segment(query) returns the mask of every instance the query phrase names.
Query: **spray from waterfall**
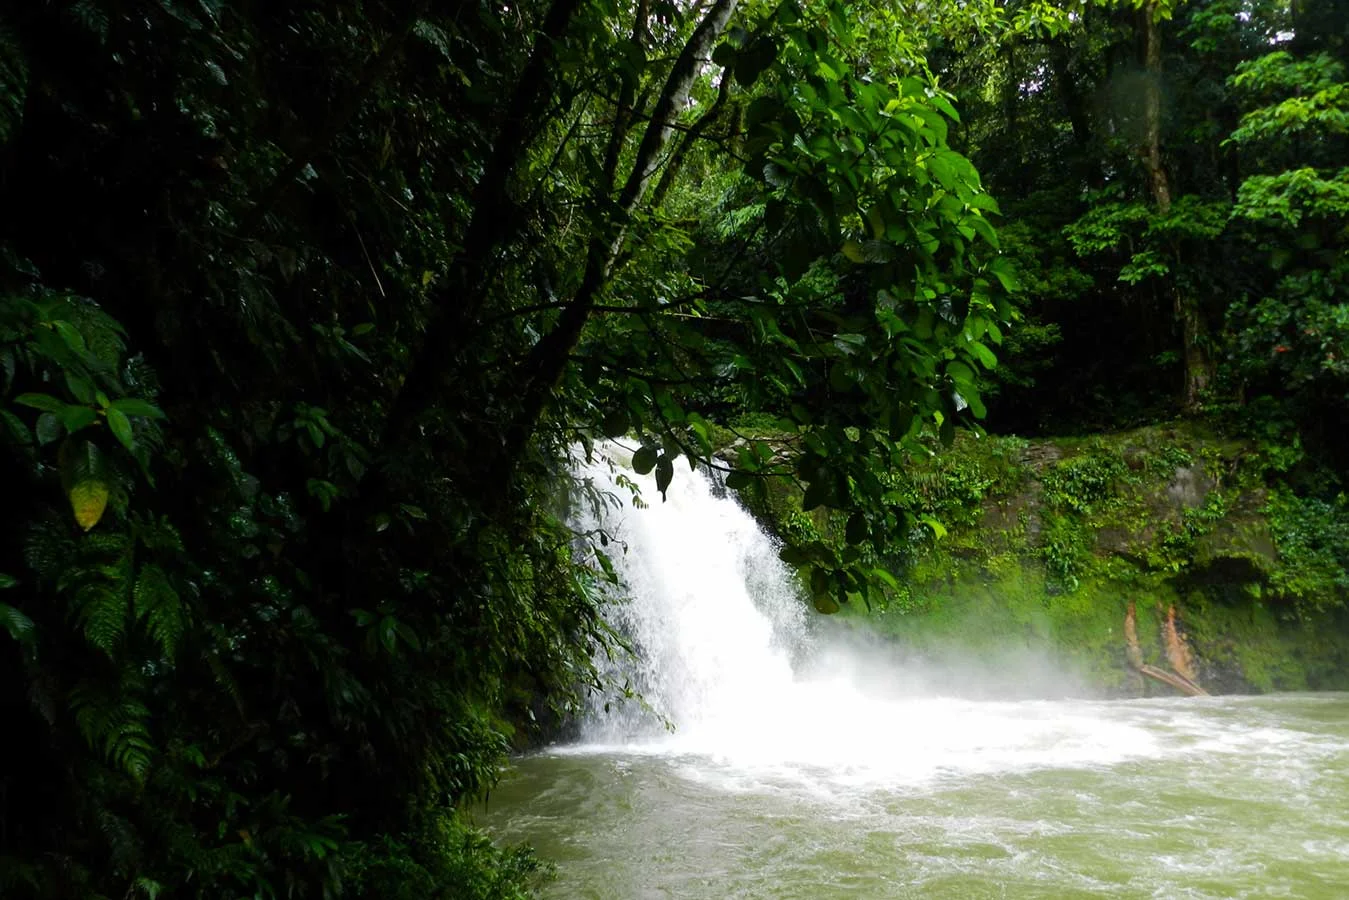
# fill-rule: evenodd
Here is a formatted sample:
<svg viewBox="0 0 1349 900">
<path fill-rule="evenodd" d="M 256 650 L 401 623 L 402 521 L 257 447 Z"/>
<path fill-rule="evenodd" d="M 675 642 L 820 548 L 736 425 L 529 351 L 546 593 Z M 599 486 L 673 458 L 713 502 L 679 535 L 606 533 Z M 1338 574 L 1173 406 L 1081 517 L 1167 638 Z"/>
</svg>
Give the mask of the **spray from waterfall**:
<svg viewBox="0 0 1349 900">
<path fill-rule="evenodd" d="M 600 660 L 614 683 L 628 683 L 647 703 L 610 704 L 611 697 L 597 697 L 571 753 L 626 751 L 720 760 L 741 770 L 770 771 L 795 779 L 854 779 L 860 783 L 924 780 L 944 772 L 978 772 L 1020 767 L 1106 764 L 1152 752 L 1156 741 L 1145 730 L 1101 716 L 1091 704 L 1068 706 L 1044 701 L 990 703 L 933 688 L 932 674 L 897 660 L 897 650 L 831 637 L 819 616 L 808 613 L 791 571 L 777 558 L 777 546 L 708 472 L 678 471 L 665 499 L 630 469 L 630 454 L 608 443 L 587 463 L 578 463 L 578 475 L 609 500 L 579 512 L 575 525 L 586 530 L 603 529 L 610 538 L 609 552 L 626 598 L 611 607 L 609 621 L 632 645 L 634 656 Z M 647 485 L 640 506 L 630 501 L 633 482 Z"/>
</svg>

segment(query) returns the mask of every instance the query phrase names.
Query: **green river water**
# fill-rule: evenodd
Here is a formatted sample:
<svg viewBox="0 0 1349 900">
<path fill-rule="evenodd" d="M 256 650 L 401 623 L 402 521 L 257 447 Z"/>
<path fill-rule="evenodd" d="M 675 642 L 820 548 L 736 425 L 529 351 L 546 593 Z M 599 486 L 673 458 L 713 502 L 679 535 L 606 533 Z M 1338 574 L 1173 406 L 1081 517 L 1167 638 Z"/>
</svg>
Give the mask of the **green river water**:
<svg viewBox="0 0 1349 900">
<path fill-rule="evenodd" d="M 901 726 L 894 731 L 893 765 L 840 746 L 838 766 L 799 763 L 759 753 L 739 755 L 683 749 L 676 739 L 642 745 L 557 748 L 520 759 L 477 818 L 505 842 L 529 842 L 559 869 L 545 896 L 560 898 L 1143 898 L 1349 898 L 1349 695 L 1283 695 L 1254 698 L 1104 702 L 917 702 L 912 748 Z M 1009 738 L 986 729 L 1025 723 Z"/>
<path fill-rule="evenodd" d="M 678 729 L 671 733 L 637 703 L 608 707 L 602 694 L 578 724 L 577 742 L 521 757 L 474 818 L 505 843 L 528 842 L 558 869 L 547 897 L 634 900 L 897 898 L 1044 898 L 1289 898 L 1349 900 L 1349 694 L 1145 700 L 1014 699 L 1091 693 L 1058 662 L 1037 656 L 1008 634 L 1005 653 L 972 655 L 935 667 L 886 642 L 860 641 L 807 612 L 794 576 L 778 559 L 777 546 L 709 475 L 677 477 L 667 500 L 635 507 L 618 498 L 581 507 L 577 528 L 607 531 L 624 592 L 609 619 L 634 644 L 634 656 L 597 662 L 613 684 L 629 684 Z M 623 498 L 626 455 L 609 445 L 581 470 L 600 494 Z"/>
</svg>

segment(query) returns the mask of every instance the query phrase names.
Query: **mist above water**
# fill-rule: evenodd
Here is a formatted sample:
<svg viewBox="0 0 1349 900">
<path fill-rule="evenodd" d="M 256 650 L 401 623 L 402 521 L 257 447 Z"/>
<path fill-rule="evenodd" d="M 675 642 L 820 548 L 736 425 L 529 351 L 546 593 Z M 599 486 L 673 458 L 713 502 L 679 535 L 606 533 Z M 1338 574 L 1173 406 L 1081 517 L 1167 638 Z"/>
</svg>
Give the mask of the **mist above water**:
<svg viewBox="0 0 1349 900">
<path fill-rule="evenodd" d="M 1045 658 L 1010 651 L 1000 659 L 943 660 L 941 664 L 904 660 L 897 649 L 807 611 L 792 572 L 778 558 L 776 545 L 709 473 L 679 470 L 664 502 L 648 481 L 640 508 L 631 504 L 620 478 L 642 481 L 630 470 L 627 452 L 608 444 L 581 471 L 594 487 L 614 496 L 577 523 L 587 529 L 603 528 L 611 539 L 611 555 L 628 599 L 613 606 L 612 623 L 631 640 L 636 657 L 602 661 L 614 682 L 631 684 L 647 705 L 598 696 L 572 752 L 628 752 L 696 755 L 734 766 L 764 767 L 802 775 L 827 768 L 830 778 L 912 782 L 950 771 L 992 771 L 1029 766 L 1108 764 L 1156 752 L 1156 737 L 1145 728 L 1101 714 L 1091 703 L 987 702 L 990 698 L 1060 697 L 1082 688 Z"/>
</svg>

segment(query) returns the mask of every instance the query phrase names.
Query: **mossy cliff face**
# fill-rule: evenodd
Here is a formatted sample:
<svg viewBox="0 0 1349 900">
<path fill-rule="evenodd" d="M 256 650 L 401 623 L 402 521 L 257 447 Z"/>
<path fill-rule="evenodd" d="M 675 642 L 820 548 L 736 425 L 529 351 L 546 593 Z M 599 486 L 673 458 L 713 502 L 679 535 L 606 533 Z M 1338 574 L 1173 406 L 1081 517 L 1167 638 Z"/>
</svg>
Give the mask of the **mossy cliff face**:
<svg viewBox="0 0 1349 900">
<path fill-rule="evenodd" d="M 1026 649 L 1055 659 L 1093 689 L 1119 695 L 1170 692 L 1163 686 L 1145 682 L 1127 664 L 1123 621 L 1132 601 L 1143 662 L 1165 668 L 1164 621 L 1174 606 L 1179 631 L 1194 655 L 1198 680 L 1211 692 L 1349 688 L 1349 618 L 1345 612 L 1349 515 L 1341 505 L 1301 500 L 1269 478 L 1254 448 L 1187 422 L 1106 436 L 1031 441 L 1015 438 L 961 436 L 952 448 L 914 464 L 894 485 L 913 509 L 941 524 L 897 537 L 887 559 L 903 587 L 873 609 L 845 607 L 842 616 L 851 624 L 895 638 L 916 654 L 963 654 Z M 782 485 L 747 500 L 761 519 L 790 542 L 841 541 L 841 523 L 820 511 L 802 512 L 798 494 Z"/>
</svg>

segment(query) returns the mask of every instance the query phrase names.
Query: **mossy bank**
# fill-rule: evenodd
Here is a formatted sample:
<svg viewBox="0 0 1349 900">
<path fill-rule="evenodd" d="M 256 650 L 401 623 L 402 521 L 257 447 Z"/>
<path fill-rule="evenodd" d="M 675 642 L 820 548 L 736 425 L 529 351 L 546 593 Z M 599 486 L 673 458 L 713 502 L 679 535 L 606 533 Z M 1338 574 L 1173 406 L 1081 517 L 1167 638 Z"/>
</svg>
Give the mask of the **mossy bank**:
<svg viewBox="0 0 1349 900">
<path fill-rule="evenodd" d="M 1300 496 L 1281 482 L 1272 463 L 1256 446 L 1197 423 L 1177 422 L 1109 435 L 1031 440 L 965 434 L 930 459 L 917 459 L 893 484 L 920 522 L 909 534 L 896 535 L 884 563 L 900 585 L 880 604 L 845 603 L 839 617 L 849 625 L 890 637 L 918 656 L 964 655 L 1024 650 L 1047 656 L 1077 676 L 1075 684 L 1113 695 L 1168 693 L 1169 688 L 1142 679 L 1126 660 L 1125 617 L 1131 603 L 1136 612 L 1136 634 L 1144 662 L 1166 667 L 1166 618 L 1173 608 L 1178 632 L 1194 657 L 1196 678 L 1211 693 L 1349 688 L 1349 629 L 1344 628 L 1349 590 L 1349 511 L 1344 503 Z M 789 544 L 845 541 L 843 517 L 820 510 L 803 512 L 800 492 L 782 483 L 743 496 L 754 513 Z"/>
</svg>

